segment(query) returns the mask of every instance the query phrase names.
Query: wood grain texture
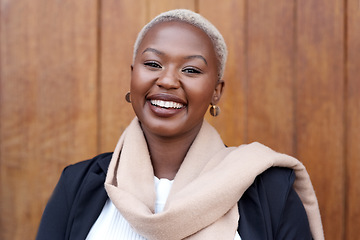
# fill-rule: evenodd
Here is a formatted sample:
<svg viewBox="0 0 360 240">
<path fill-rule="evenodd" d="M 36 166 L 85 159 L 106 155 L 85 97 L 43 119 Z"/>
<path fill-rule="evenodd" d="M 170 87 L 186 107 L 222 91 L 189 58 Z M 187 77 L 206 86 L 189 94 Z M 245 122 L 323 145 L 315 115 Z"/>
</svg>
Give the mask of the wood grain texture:
<svg viewBox="0 0 360 240">
<path fill-rule="evenodd" d="M 43 209 L 57 181 L 63 167 L 68 164 L 84 159 L 96 153 L 96 53 L 96 1 L 81 0 L 77 1 L 53 1 L 45 0 L 29 1 L 8 1 L 2 0 L 0 18 L 1 23 L 0 82 L 0 181 L 1 189 L 0 240 L 34 239 Z"/>
<path fill-rule="evenodd" d="M 334 0 L 320 0 L 318 1 L 305 1 L 297 2 L 296 36 L 297 40 L 296 53 L 296 134 L 297 144 L 296 148 L 297 156 L 306 166 L 312 179 L 319 201 L 325 233 L 325 239 L 344 239 L 344 201 L 345 197 L 344 180 L 344 115 L 344 20 L 343 2 Z"/>
<path fill-rule="evenodd" d="M 359 238 L 360 234 L 359 226 L 360 226 L 360 172 L 360 76 L 360 1 L 356 0 L 349 0 L 347 8 L 347 85 L 346 108 L 347 112 L 346 119 L 346 167 L 347 165 L 346 174 L 347 191 L 346 194 L 346 217 L 345 221 L 346 231 L 346 240 L 355 240 Z"/>
<path fill-rule="evenodd" d="M 99 131 L 100 139 L 100 152 L 113 152 L 118 139 L 123 131 L 134 117 L 135 115 L 130 104 L 125 101 L 125 95 L 130 89 L 130 82 L 133 46 L 138 33 L 146 22 L 146 0 L 124 0 L 120 1 L 116 0 L 105 0 L 101 2 L 101 10 L 100 49 L 100 97 L 99 95 L 100 107 L 99 115 L 100 123 Z"/>
<path fill-rule="evenodd" d="M 228 56 L 225 74 L 223 79 L 225 82 L 224 92 L 219 105 L 221 112 L 219 116 L 215 118 L 207 114 L 206 119 L 218 130 L 226 145 L 231 146 L 236 146 L 246 142 L 246 131 L 245 127 L 246 119 L 246 75 L 245 42 L 245 1 L 240 1 L 234 0 L 228 1 L 224 1 L 219 5 L 217 0 L 199 0 L 199 13 L 211 21 L 216 26 L 223 36 L 226 42 L 228 49 Z"/>
<path fill-rule="evenodd" d="M 247 18 L 247 76 L 248 86 L 247 90 L 248 98 L 247 102 L 248 108 L 247 114 L 248 120 L 247 120 L 248 142 L 258 141 L 278 151 L 290 154 L 294 154 L 293 148 L 294 124 L 294 104 L 293 100 L 294 96 L 293 89 L 294 76 L 293 72 L 294 68 L 294 10 L 294 1 L 289 1 L 285 0 L 274 2 L 263 0 L 258 1 L 248 1 Z"/>
<path fill-rule="evenodd" d="M 196 0 L 180 0 L 182 1 L 176 0 L 151 0 L 153 1 L 148 1 L 147 5 L 148 9 L 147 14 L 147 21 L 149 21 L 161 13 L 172 9 L 189 9 L 195 11 L 195 4 Z"/>
<path fill-rule="evenodd" d="M 20 1 L 0 0 L 0 236 L 0 240 L 34 239 L 42 212 L 64 166 L 91 157 L 100 152 L 112 151 L 120 135 L 134 116 L 131 104 L 126 103 L 124 97 L 129 88 L 133 46 L 138 32 L 146 22 L 161 12 L 176 8 L 185 8 L 197 11 L 213 22 L 223 35 L 228 45 L 229 55 L 224 79 L 226 83 L 224 94 L 220 102 L 222 113 L 216 118 L 205 115 L 219 132 L 227 145 L 237 145 L 253 141 L 259 141 L 279 151 L 292 154 L 303 161 L 309 172 L 318 197 L 323 220 L 326 239 L 358 240 L 360 219 L 360 83 L 360 2 L 356 0 L 279 1 L 249 0 L 229 0 L 220 2 L 216 0 L 83 0 L 72 1 L 38 0 L 24 0 Z"/>
</svg>

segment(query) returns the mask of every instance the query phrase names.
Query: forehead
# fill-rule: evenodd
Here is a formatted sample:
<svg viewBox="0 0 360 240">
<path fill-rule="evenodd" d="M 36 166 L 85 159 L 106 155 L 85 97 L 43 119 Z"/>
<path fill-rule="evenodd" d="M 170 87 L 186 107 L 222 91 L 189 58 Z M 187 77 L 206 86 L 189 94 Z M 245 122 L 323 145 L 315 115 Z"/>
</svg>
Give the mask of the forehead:
<svg viewBox="0 0 360 240">
<path fill-rule="evenodd" d="M 201 52 L 212 57 L 215 56 L 215 52 L 213 44 L 211 40 L 207 34 L 202 30 L 190 24 L 185 22 L 173 21 L 165 22 L 158 23 L 149 29 L 145 35 L 139 46 L 138 53 L 142 53 L 142 49 L 146 49 L 148 47 L 154 47 L 165 48 L 167 45 L 172 47 L 167 50 L 175 50 L 178 48 L 183 51 L 192 51 Z"/>
</svg>

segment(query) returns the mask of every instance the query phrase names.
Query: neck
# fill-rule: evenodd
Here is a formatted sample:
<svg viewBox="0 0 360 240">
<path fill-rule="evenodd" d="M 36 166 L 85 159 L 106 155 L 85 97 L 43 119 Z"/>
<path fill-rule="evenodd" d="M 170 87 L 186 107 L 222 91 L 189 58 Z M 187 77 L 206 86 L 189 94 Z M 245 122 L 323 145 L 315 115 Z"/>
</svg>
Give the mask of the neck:
<svg viewBox="0 0 360 240">
<path fill-rule="evenodd" d="M 197 135 L 200 130 L 201 126 L 197 130 L 190 133 L 175 137 L 166 137 L 155 135 L 143 129 L 148 146 L 154 171 L 154 175 L 159 178 L 174 179 L 190 147 Z"/>
</svg>

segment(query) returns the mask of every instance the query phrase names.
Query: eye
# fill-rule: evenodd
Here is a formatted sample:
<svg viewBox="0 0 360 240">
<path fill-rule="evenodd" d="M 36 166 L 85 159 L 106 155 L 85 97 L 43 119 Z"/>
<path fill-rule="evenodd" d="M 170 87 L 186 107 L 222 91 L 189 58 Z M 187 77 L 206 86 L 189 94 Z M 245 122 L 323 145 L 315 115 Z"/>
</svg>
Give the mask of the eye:
<svg viewBox="0 0 360 240">
<path fill-rule="evenodd" d="M 198 74 L 202 73 L 202 71 L 196 68 L 192 67 L 187 67 L 183 69 L 182 72 L 189 74 Z"/>
<path fill-rule="evenodd" d="M 154 61 L 147 61 L 143 63 L 145 64 L 144 65 L 148 67 L 154 69 L 158 69 L 163 67 L 158 63 Z"/>
</svg>

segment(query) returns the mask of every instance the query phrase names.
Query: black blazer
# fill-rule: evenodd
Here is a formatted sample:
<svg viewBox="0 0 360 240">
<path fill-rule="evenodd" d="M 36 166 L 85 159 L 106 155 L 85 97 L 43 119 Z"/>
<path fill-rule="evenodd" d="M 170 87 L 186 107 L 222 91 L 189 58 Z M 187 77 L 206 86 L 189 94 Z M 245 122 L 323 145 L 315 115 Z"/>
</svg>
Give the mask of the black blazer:
<svg viewBox="0 0 360 240">
<path fill-rule="evenodd" d="M 95 158 L 72 165 L 65 168 L 55 189 L 45 209 L 41 220 L 36 240 L 78 240 L 85 239 L 92 226 L 100 214 L 105 203 L 108 197 L 104 188 L 104 183 L 108 166 L 113 153 L 105 153 L 95 157 Z M 306 213 L 300 199 L 292 187 L 295 177 L 294 173 L 291 169 L 274 167 L 269 169 L 257 177 L 255 181 L 244 194 L 238 203 L 240 218 L 238 228 L 238 232 L 243 240 L 248 240 L 283 239 L 289 240 L 294 239 L 312 239 Z"/>
</svg>

